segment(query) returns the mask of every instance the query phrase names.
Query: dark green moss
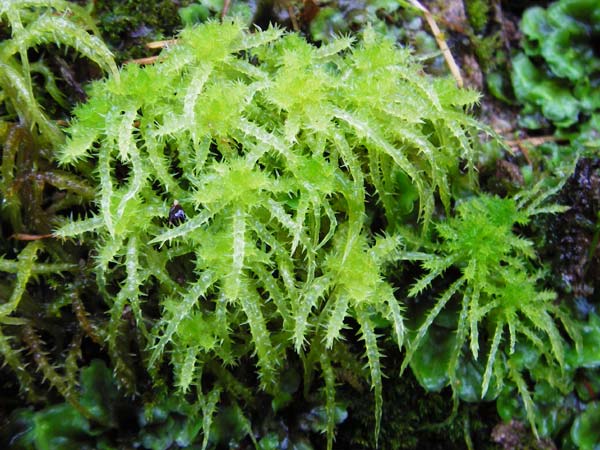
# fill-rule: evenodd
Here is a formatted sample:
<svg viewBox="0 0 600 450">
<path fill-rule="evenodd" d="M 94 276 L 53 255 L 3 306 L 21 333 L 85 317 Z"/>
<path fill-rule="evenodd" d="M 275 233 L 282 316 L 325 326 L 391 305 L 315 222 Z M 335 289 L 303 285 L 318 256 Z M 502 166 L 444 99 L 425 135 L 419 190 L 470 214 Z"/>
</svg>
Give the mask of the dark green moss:
<svg viewBox="0 0 600 450">
<path fill-rule="evenodd" d="M 487 73 L 503 63 L 506 58 L 504 53 L 502 50 L 502 41 L 499 33 L 495 33 L 495 34 L 483 36 L 479 35 L 474 35 L 470 36 L 473 50 L 483 71 Z"/>
<path fill-rule="evenodd" d="M 467 0 L 464 2 L 467 15 L 470 23 L 476 33 L 480 33 L 483 32 L 487 25 L 489 19 L 490 7 L 490 3 L 486 0 Z"/>
<path fill-rule="evenodd" d="M 115 54 L 116 60 L 120 63 L 129 59 L 150 56 L 150 51 L 145 48 L 143 44 L 151 41 L 170 38 L 176 34 L 182 26 L 178 9 L 192 3 L 192 0 L 183 0 L 179 2 L 174 2 L 170 0 L 150 0 L 142 2 L 134 0 L 97 0 L 95 4 L 94 14 L 104 39 L 111 47 Z"/>
<path fill-rule="evenodd" d="M 386 373 L 391 374 L 383 383 L 383 409 L 379 449 L 384 450 L 417 449 L 421 448 L 447 450 L 468 448 L 467 439 L 472 441 L 471 448 L 482 449 L 493 449 L 498 448 L 492 441 L 491 432 L 495 424 L 500 421 L 497 415 L 494 402 L 472 404 L 462 403 L 455 418 L 445 423 L 452 413 L 453 404 L 451 390 L 447 388 L 439 393 L 428 393 L 419 384 L 409 369 L 400 377 L 398 376 L 401 358 L 396 349 L 389 346 L 383 351 L 390 357 L 385 359 Z M 348 403 L 348 419 L 339 426 L 336 436 L 335 448 L 344 448 L 356 450 L 375 448 L 373 433 L 374 421 L 374 402 L 368 390 L 361 394 L 347 386 L 341 389 L 340 397 Z"/>
</svg>

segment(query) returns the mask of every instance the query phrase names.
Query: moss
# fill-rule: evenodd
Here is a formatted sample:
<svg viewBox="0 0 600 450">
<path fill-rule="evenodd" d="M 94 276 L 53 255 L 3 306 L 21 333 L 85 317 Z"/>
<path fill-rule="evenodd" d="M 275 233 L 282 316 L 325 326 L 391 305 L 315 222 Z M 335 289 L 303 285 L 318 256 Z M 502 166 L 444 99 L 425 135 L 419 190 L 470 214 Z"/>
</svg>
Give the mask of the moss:
<svg viewBox="0 0 600 450">
<path fill-rule="evenodd" d="M 145 1 L 129 0 L 125 1 L 117 0 L 97 0 L 95 4 L 94 14 L 104 39 L 112 48 L 119 63 L 129 59 L 148 56 L 148 50 L 144 48 L 143 43 L 173 37 L 182 26 L 180 17 L 178 13 L 178 8 L 189 5 L 193 0 L 183 0 L 177 3 L 170 0 L 151 0 Z"/>
<path fill-rule="evenodd" d="M 467 0 L 464 2 L 467 15 L 470 23 L 476 33 L 480 33 L 484 31 L 488 23 L 490 10 L 490 3 L 486 0 Z"/>
<path fill-rule="evenodd" d="M 350 40 L 338 39 L 316 50 L 292 34 L 280 39 L 277 29 L 248 35 L 235 30 L 228 45 L 226 32 L 211 23 L 214 33 L 207 38 L 186 30 L 181 45 L 164 54 L 163 64 L 141 69 L 131 64 L 121 74 L 121 83 L 113 79 L 93 85 L 89 104 L 80 106 L 71 125 L 69 145 L 62 151 L 63 163 L 73 163 L 97 185 L 96 207 L 86 220 L 66 221 L 56 235 L 86 239 L 96 247 L 96 275 L 110 310 L 110 322 L 89 321 L 85 312 L 78 314 L 80 281 L 69 279 L 47 310 L 59 314 L 62 306 L 71 303 L 81 328 L 93 342 L 107 342 L 113 371 L 127 391 L 144 391 L 151 374 L 158 385 L 179 390 L 172 402 L 203 417 L 202 429 L 208 432 L 235 400 L 249 404 L 240 392 L 255 390 L 258 384 L 275 397 L 274 404 L 291 404 L 299 411 L 299 388 L 281 389 L 281 376 L 296 357 L 307 379 L 312 378 L 327 417 L 319 424 L 331 447 L 339 402 L 347 401 L 352 418 L 339 434 L 337 448 L 376 448 L 378 432 L 382 448 L 465 448 L 489 448 L 490 425 L 498 419 L 490 403 L 462 404 L 455 419 L 436 427 L 453 413 L 451 390 L 426 395 L 411 373 L 384 381 L 382 373 L 397 374 L 402 359 L 396 347 L 411 348 L 402 341 L 406 303 L 399 300 L 388 280 L 390 262 L 400 265 L 400 238 L 396 227 L 413 221 L 414 228 L 438 221 L 438 199 L 442 199 L 448 215 L 456 205 L 455 217 L 437 225 L 439 244 L 429 242 L 417 259 L 440 264 L 426 267 L 437 283 L 446 269 L 469 280 L 468 259 L 458 249 L 486 250 L 481 237 L 492 225 L 475 223 L 474 217 L 488 217 L 463 205 L 485 204 L 483 209 L 502 212 L 512 199 L 456 201 L 453 187 L 459 156 L 473 160 L 470 129 L 479 127 L 460 111 L 477 99 L 473 93 L 453 90 L 451 80 L 428 81 L 408 56 L 366 32 L 366 40 L 351 48 Z M 118 59 L 141 56 L 131 46 L 171 35 L 179 20 L 172 3 L 111 2 L 97 3 L 99 17 L 108 18 L 104 32 L 113 31 L 115 43 L 126 40 Z M 61 256 L 36 243 L 2 261 L 3 272 L 18 274 L 5 315 L 13 330 L 21 321 L 36 319 L 26 306 L 44 293 L 36 291 L 28 301 L 35 276 L 56 268 Z M 43 353 L 62 337 L 41 341 L 49 332 L 34 322 L 25 339 L 40 371 L 73 408 L 82 401 L 64 387 L 74 384 L 81 333 L 75 334 L 65 364 L 56 351 L 49 360 Z M 494 313 L 508 296 L 500 297 L 506 272 L 535 265 L 516 250 L 510 261 L 501 260 L 493 267 L 504 267 L 480 289 Z M 19 377 L 26 370 L 15 341 L 1 338 L 6 361 Z M 498 236 L 514 247 L 530 245 L 514 235 L 516 215 Z M 486 330 L 474 317 L 469 328 L 458 329 L 459 344 L 473 337 L 474 327 Z M 240 384 L 234 389 L 222 366 L 235 365 L 249 377 L 229 376 Z M 353 379 L 364 388 L 364 396 L 335 384 Z M 2 170 L 14 179 L 20 175 L 5 155 Z M 182 220 L 170 220 L 169 205 L 179 205 Z M 64 176 L 56 190 L 72 190 L 73 180 Z M 499 348 L 503 324 L 496 331 L 492 354 Z M 439 258 L 459 253 L 446 267 Z M 389 61 L 400 77 L 389 79 Z M 251 435 L 245 416 L 239 429 Z M 526 386 L 526 380 L 517 374 L 514 383 Z M 66 376 L 49 364 L 67 367 Z M 193 405 L 186 402 L 195 393 L 199 399 Z M 430 284 L 422 277 L 418 284 L 423 288 Z M 87 160 L 100 168 L 93 173 Z M 460 370 L 455 379 L 464 385 Z M 55 345 L 63 354 L 67 345 Z M 399 357 L 383 359 L 382 353 Z"/>
<path fill-rule="evenodd" d="M 496 33 L 488 36 L 472 35 L 470 38 L 476 57 L 483 71 L 487 73 L 488 72 L 495 69 L 497 65 L 501 64 L 505 57 L 505 56 L 502 50 L 502 42 L 500 33 Z"/>
<path fill-rule="evenodd" d="M 412 373 L 408 371 L 400 377 L 391 376 L 384 381 L 383 388 L 384 402 L 379 450 L 394 450 L 424 448 L 444 450 L 465 449 L 467 440 L 472 442 L 471 448 L 484 449 L 496 448 L 490 437 L 492 428 L 499 420 L 494 403 L 462 404 L 453 420 L 446 420 L 452 415 L 452 395 L 449 388 L 438 393 L 427 392 L 421 387 Z M 362 395 L 347 386 L 339 397 L 348 403 L 348 419 L 339 428 L 336 437 L 336 448 L 350 448 L 357 450 L 376 448 L 372 433 L 374 403 L 367 391 Z M 389 344 L 382 350 L 390 356 L 386 361 L 386 374 L 398 374 L 401 359 L 396 350 Z"/>
<path fill-rule="evenodd" d="M 56 145 L 62 141 L 63 136 L 57 125 L 48 114 L 47 109 L 39 100 L 40 92 L 37 86 L 41 79 L 44 83 L 43 94 L 57 104 L 66 109 L 67 105 L 64 94 L 57 86 L 57 74 L 52 70 L 54 65 L 45 63 L 44 49 L 62 48 L 65 53 L 69 49 L 95 63 L 103 70 L 118 77 L 117 69 L 110 52 L 103 42 L 96 36 L 96 29 L 92 19 L 84 9 L 76 5 L 61 0 L 49 0 L 45 2 L 22 2 L 14 0 L 6 0 L 0 6 L 0 27 L 11 32 L 11 38 L 3 40 L 0 44 L 0 111 L 7 111 L 9 121 L 18 117 L 19 121 L 39 133 L 45 143 Z M 70 74 L 67 69 L 58 71 L 63 79 L 69 78 Z M 49 59 L 54 63 L 61 58 L 56 56 Z"/>
<path fill-rule="evenodd" d="M 395 228 L 406 205 L 396 180 L 405 176 L 423 229 L 431 222 L 437 193 L 447 208 L 452 200 L 451 180 L 459 176 L 458 159 L 463 157 L 473 177 L 475 152 L 470 133 L 480 126 L 460 110 L 479 99 L 473 91 L 459 90 L 450 79 L 429 80 L 409 53 L 368 29 L 357 44 L 344 37 L 317 49 L 295 34 L 285 34 L 276 28 L 248 34 L 240 22 L 208 23 L 182 31 L 179 44 L 161 55 L 161 64 L 143 67 L 128 64 L 120 76 L 92 85 L 88 103 L 77 108 L 60 159 L 63 164 L 77 164 L 96 157 L 98 170 L 89 176 L 98 187 L 97 213 L 81 221 L 65 221 L 56 236 L 75 237 L 92 232 L 97 236 L 97 276 L 114 292 L 107 335 L 108 349 L 118 373 L 128 365 L 119 354 L 122 317 L 130 308 L 143 341 L 144 359 L 150 372 L 167 363 L 173 370 L 174 385 L 182 394 L 208 388 L 206 374 L 198 374 L 208 360 L 229 365 L 253 353 L 260 385 L 267 393 L 278 393 L 280 372 L 287 362 L 286 351 L 306 354 L 304 371 L 324 374 L 327 411 L 335 411 L 335 381 L 330 366 L 339 366 L 331 350 L 340 344 L 346 320 L 356 320 L 366 356 L 355 359 L 367 362 L 365 374 L 375 394 L 375 436 L 380 426 L 382 377 L 376 316 L 383 317 L 400 348 L 404 332 L 402 306 L 383 275 L 401 247 Z M 177 201 L 188 219 L 175 227 L 168 225 L 169 207 Z M 195 271 L 181 270 L 179 279 L 172 279 L 167 267 L 177 266 L 181 256 L 195 263 Z M 379 215 L 387 228 L 376 235 L 367 222 L 368 215 Z M 327 416 L 331 449 L 333 414 Z M 380 202 L 371 204 L 366 200 L 368 191 Z M 243 350 L 237 346 L 240 340 L 249 342 Z M 163 294 L 157 298 L 152 293 L 157 288 Z"/>
</svg>

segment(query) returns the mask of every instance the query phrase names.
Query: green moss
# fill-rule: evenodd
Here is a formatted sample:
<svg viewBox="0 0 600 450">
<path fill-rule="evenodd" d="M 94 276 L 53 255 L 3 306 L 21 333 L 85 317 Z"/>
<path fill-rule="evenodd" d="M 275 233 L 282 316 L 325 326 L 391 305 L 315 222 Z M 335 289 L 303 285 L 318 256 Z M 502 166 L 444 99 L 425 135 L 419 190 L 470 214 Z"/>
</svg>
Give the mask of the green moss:
<svg viewBox="0 0 600 450">
<path fill-rule="evenodd" d="M 66 106 L 64 97 L 56 85 L 57 76 L 49 67 L 40 54 L 42 48 L 55 46 L 73 49 L 79 54 L 93 61 L 103 70 L 117 76 L 117 69 L 110 52 L 103 42 L 95 34 L 97 30 L 90 16 L 83 8 L 63 0 L 50 0 L 43 2 L 28 2 L 12 0 L 3 2 L 0 6 L 0 24 L 10 30 L 12 38 L 3 40 L 0 44 L 0 99 L 11 120 L 17 117 L 20 121 L 38 132 L 45 144 L 56 145 L 62 141 L 63 136 L 56 124 L 43 110 L 36 95 L 39 91 L 34 89 L 36 77 L 44 79 L 47 96 L 62 106 Z"/>
<path fill-rule="evenodd" d="M 87 158 L 97 158 L 97 170 L 89 176 L 98 187 L 97 212 L 83 221 L 66 222 L 56 233 L 63 238 L 95 233 L 97 275 L 111 296 L 107 345 L 118 372 L 127 366 L 119 355 L 122 315 L 130 308 L 144 344 L 142 359 L 156 380 L 160 364 L 170 364 L 177 389 L 182 393 L 222 390 L 234 396 L 223 383 L 205 384 L 203 369 L 211 361 L 230 365 L 252 355 L 261 388 L 276 395 L 278 375 L 286 365 L 287 351 L 302 355 L 307 377 L 315 371 L 325 377 L 326 411 L 335 411 L 335 380 L 329 367 L 340 363 L 333 349 L 341 345 L 346 321 L 355 319 L 362 346 L 368 370 L 360 373 L 372 386 L 376 403 L 374 432 L 378 435 L 382 404 L 382 373 L 377 316 L 385 319 L 398 346 L 402 346 L 404 331 L 402 308 L 384 274 L 398 255 L 397 224 L 408 207 L 396 181 L 404 175 L 407 194 L 416 200 L 415 209 L 425 230 L 434 212 L 436 192 L 447 207 L 451 200 L 450 180 L 460 176 L 458 162 L 462 157 L 473 176 L 472 131 L 482 127 L 460 110 L 478 99 L 477 93 L 457 89 L 451 79 L 428 80 L 410 54 L 368 28 L 356 47 L 348 37 L 317 49 L 298 36 L 273 28 L 249 34 L 239 21 L 221 23 L 211 22 L 182 31 L 179 44 L 161 55 L 161 64 L 146 67 L 126 66 L 119 78 L 93 84 L 88 103 L 77 108 L 67 144 L 61 150 L 61 163 L 76 165 Z M 175 227 L 168 223 L 169 207 L 177 201 L 189 219 Z M 366 219 L 376 213 L 385 219 L 385 230 L 375 235 Z M 189 260 L 193 270 L 181 271 L 180 261 Z M 328 425 L 331 448 L 333 424 L 331 414 Z M 380 203 L 367 202 L 367 191 Z"/>
<path fill-rule="evenodd" d="M 176 3 L 171 0 L 150 0 L 146 1 L 128 0 L 124 1 L 118 0 L 99 0 L 94 2 L 94 15 L 103 38 L 115 53 L 117 61 L 121 63 L 126 60 L 145 57 L 150 55 L 150 51 L 143 46 L 144 43 L 163 39 L 169 39 L 179 31 L 183 26 L 177 10 L 193 2 L 190 0 L 185 0 Z"/>
<path fill-rule="evenodd" d="M 451 307 L 453 298 L 459 297 L 460 301 L 452 315 L 455 320 L 444 325 L 457 333 L 448 336 L 448 352 L 443 362 L 447 370 L 440 371 L 433 365 L 418 364 L 412 368 L 423 379 L 434 379 L 447 376 L 457 395 L 472 401 L 485 397 L 489 388 L 495 386 L 498 390 L 509 378 L 515 383 L 524 401 L 527 416 L 536 434 L 534 406 L 520 372 L 522 368 L 514 365 L 511 358 L 518 342 L 532 341 L 538 354 L 545 354 L 561 367 L 565 367 L 564 342 L 557 323 L 560 319 L 574 339 L 575 333 L 564 318 L 565 314 L 553 302 L 557 294 L 539 288 L 537 283 L 542 274 L 532 269 L 529 260 L 535 256 L 532 242 L 515 235 L 513 227 L 527 224 L 531 216 L 543 212 L 559 212 L 562 208 L 540 206 L 546 194 L 535 199 L 533 190 L 517 204 L 514 200 L 480 195 L 457 205 L 456 216 L 438 225 L 436 230 L 441 240 L 435 255 L 419 255 L 426 273 L 409 291 L 410 297 L 419 297 L 423 291 L 452 267 L 460 270 L 460 276 L 434 300 L 434 304 L 424 315 L 414 336 L 411 340 L 403 367 L 407 365 L 423 343 L 432 337 L 434 321 L 445 322 L 441 312 Z M 470 374 L 480 381 L 480 386 L 473 386 L 473 393 L 464 391 L 469 373 L 459 373 L 467 366 L 461 356 L 468 343 L 473 361 L 484 362 L 479 357 L 480 345 L 487 349 L 484 365 Z M 486 334 L 485 344 L 479 333 L 484 330 Z M 444 378 L 434 384 L 437 388 L 444 383 Z"/>
<path fill-rule="evenodd" d="M 472 442 L 472 448 L 481 449 L 489 449 L 496 448 L 491 441 L 491 429 L 499 419 L 495 410 L 494 403 L 462 404 L 457 414 L 453 415 L 453 403 L 451 391 L 447 389 L 438 393 L 425 391 L 420 384 L 410 372 L 400 377 L 392 375 L 383 382 L 383 395 L 386 400 L 383 407 L 382 431 L 378 447 L 383 450 L 393 450 L 423 448 L 445 450 L 468 448 L 468 441 Z M 340 427 L 336 439 L 336 448 L 369 449 L 376 448 L 372 435 L 374 405 L 370 396 L 346 386 L 338 396 L 347 404 L 349 417 Z M 394 348 L 386 344 L 384 350 L 390 356 L 386 360 L 386 371 L 390 374 L 398 374 L 401 359 Z"/>
<path fill-rule="evenodd" d="M 467 15 L 470 23 L 475 33 L 482 33 L 485 29 L 487 25 L 489 20 L 490 8 L 490 2 L 485 0 L 468 0 L 464 2 Z"/>
<path fill-rule="evenodd" d="M 0 348 L 5 362 L 19 377 L 24 390 L 37 382 L 28 371 L 13 330 L 27 324 L 23 337 L 42 374 L 70 402 L 31 419 L 42 427 L 82 408 L 85 419 L 39 439 L 51 440 L 63 433 L 74 441 L 95 439 L 86 415 L 101 401 L 73 391 L 82 332 L 108 352 L 116 378 L 128 392 L 147 391 L 153 381 L 156 395 L 142 426 L 157 424 L 140 445 L 216 445 L 232 428 L 240 440 L 263 428 L 259 418 L 251 422 L 244 414 L 259 411 L 267 394 L 275 413 L 297 405 L 306 406 L 298 430 L 312 418 L 312 431 L 325 431 L 329 449 L 346 400 L 352 416 L 365 425 L 344 441 L 363 448 L 425 445 L 460 448 L 469 435 L 482 449 L 488 429 L 476 418 L 480 408 L 461 405 L 457 417 L 442 428 L 421 429 L 452 416 L 458 398 L 475 402 L 487 393 L 493 398 L 502 379 L 509 390 L 517 387 L 530 420 L 539 397 L 530 394 L 522 358 L 518 359 L 521 341 L 532 340 L 532 352 L 552 366 L 552 377 L 565 367 L 564 344 L 555 321 L 571 335 L 572 327 L 540 283 L 531 242 L 516 234 L 532 215 L 560 209 L 540 206 L 545 197 L 535 189 L 520 200 L 479 195 L 471 199 L 456 199 L 455 180 L 463 180 L 463 164 L 473 182 L 475 160 L 474 135 L 485 128 L 463 112 L 479 98 L 475 92 L 457 89 L 451 79 L 428 79 L 410 54 L 367 28 L 360 42 L 340 37 L 318 48 L 275 28 L 249 34 L 239 21 L 185 28 L 177 45 L 160 54 L 161 63 L 149 67 L 128 66 L 117 76 L 92 84 L 88 103 L 77 106 L 66 146 L 61 147 L 60 162 L 86 175 L 94 190 L 65 175 L 54 187 L 67 192 L 83 186 L 95 195 L 95 205 L 84 219 L 63 218 L 55 236 L 86 241 L 95 248 L 88 266 L 58 265 L 66 260 L 58 244 L 32 243 L 0 259 L 0 271 L 17 274 L 0 284 L 9 294 L 2 298 Z M 50 274 L 45 280 L 56 295 L 48 298 L 48 310 L 59 316 L 71 304 L 80 327 L 63 359 L 64 342 L 46 359 L 46 344 L 35 326 L 34 276 Z M 89 320 L 85 311 L 76 312 L 93 272 L 107 309 Z M 384 373 L 396 374 L 399 363 L 410 364 L 420 383 L 436 391 L 450 383 L 453 389 L 425 396 L 409 374 L 386 385 Z M 421 316 L 402 292 L 414 280 L 416 268 L 405 260 L 424 261 L 424 272 L 409 293 L 427 311 Z M 434 328 L 447 340 L 447 362 L 433 357 Z M 3 158 L 4 188 L 22 175 L 9 158 Z M 371 399 L 370 409 L 339 384 L 353 384 Z M 275 446 L 282 442 L 269 427 L 261 437 Z M 390 356 L 407 349 L 407 357 L 388 364 L 381 348 Z M 57 272 L 80 271 L 61 285 Z M 284 387 L 279 381 L 292 371 L 298 379 Z M 168 220 L 178 206 L 187 219 Z M 262 390 L 256 403 L 251 397 L 258 385 Z M 413 251 L 413 241 L 422 243 L 421 254 Z M 95 368 L 105 380 L 110 370 Z M 415 324 L 416 332 L 406 332 L 406 324 Z M 102 304 L 92 293 L 89 303 Z"/>
<path fill-rule="evenodd" d="M 482 69 L 486 73 L 488 73 L 496 68 L 506 58 L 502 50 L 502 42 L 500 33 L 496 33 L 488 36 L 472 35 L 470 38 L 476 57 Z"/>
</svg>

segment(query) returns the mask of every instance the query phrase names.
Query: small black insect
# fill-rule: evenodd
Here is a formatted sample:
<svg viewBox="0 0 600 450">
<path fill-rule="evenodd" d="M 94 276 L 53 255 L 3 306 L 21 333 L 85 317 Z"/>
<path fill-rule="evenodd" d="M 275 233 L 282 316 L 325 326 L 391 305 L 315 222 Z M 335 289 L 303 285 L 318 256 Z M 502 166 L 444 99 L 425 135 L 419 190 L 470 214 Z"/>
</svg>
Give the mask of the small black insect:
<svg viewBox="0 0 600 450">
<path fill-rule="evenodd" d="M 175 200 L 169 211 L 169 215 L 168 219 L 169 225 L 174 226 L 180 225 L 181 223 L 185 222 L 186 218 L 185 212 L 182 207 L 177 200 Z"/>
</svg>

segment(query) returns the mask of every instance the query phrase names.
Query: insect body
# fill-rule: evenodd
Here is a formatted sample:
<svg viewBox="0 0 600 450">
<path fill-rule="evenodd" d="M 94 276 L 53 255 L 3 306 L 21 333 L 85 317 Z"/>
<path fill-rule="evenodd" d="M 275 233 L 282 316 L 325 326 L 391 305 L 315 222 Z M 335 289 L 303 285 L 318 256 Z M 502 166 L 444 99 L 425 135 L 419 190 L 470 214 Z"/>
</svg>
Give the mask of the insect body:
<svg viewBox="0 0 600 450">
<path fill-rule="evenodd" d="M 170 226 L 177 226 L 186 221 L 186 216 L 184 211 L 182 207 L 177 200 L 175 200 L 169 211 L 168 221 Z"/>
</svg>

